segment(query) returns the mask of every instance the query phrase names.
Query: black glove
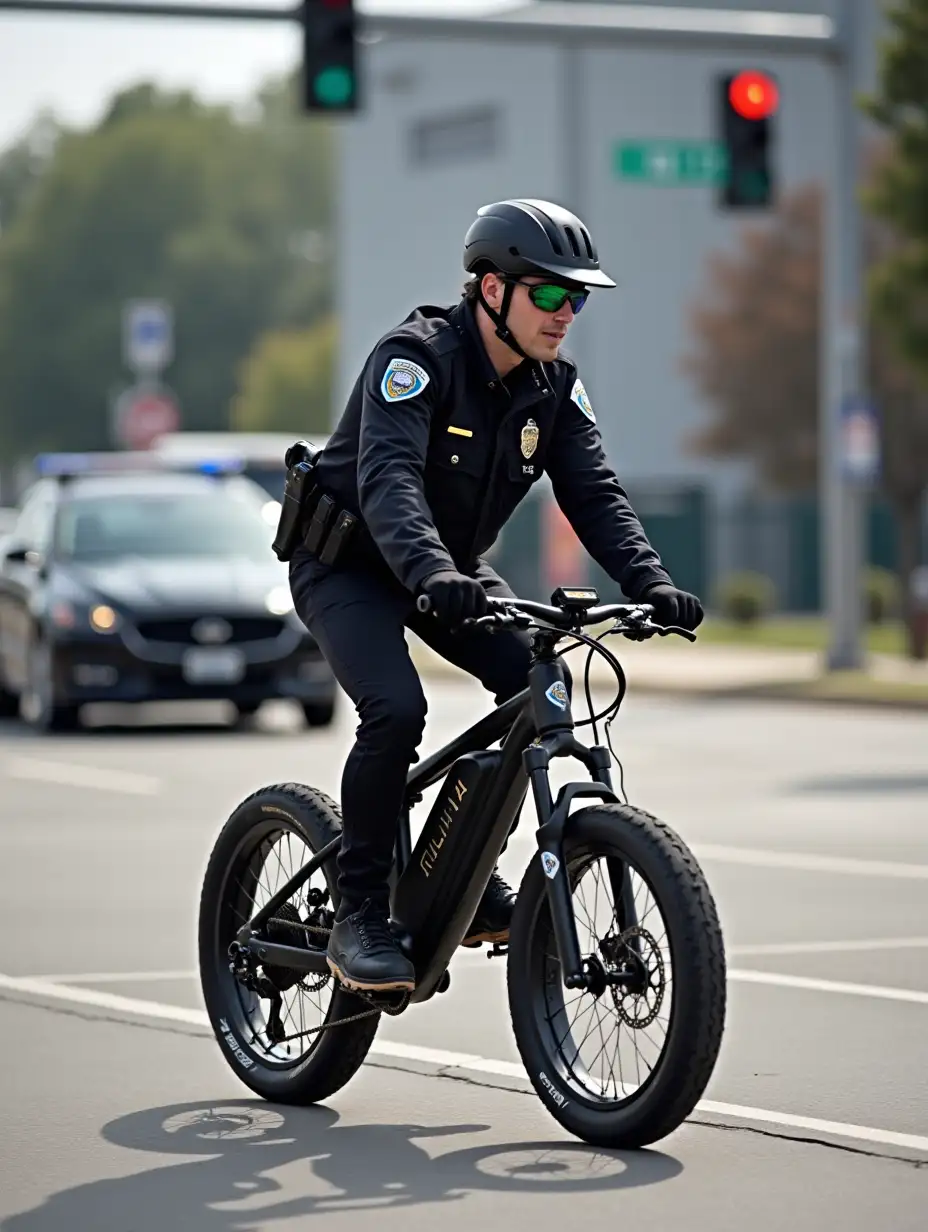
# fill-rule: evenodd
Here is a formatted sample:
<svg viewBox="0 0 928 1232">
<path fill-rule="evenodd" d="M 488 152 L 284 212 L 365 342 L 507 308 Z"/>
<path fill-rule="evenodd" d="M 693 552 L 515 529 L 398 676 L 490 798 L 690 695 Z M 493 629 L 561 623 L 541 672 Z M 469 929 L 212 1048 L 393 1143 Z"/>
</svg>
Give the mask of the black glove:
<svg viewBox="0 0 928 1232">
<path fill-rule="evenodd" d="M 639 596 L 638 602 L 650 604 L 654 607 L 653 621 L 662 626 L 675 626 L 691 631 L 697 628 L 704 618 L 704 610 L 697 596 L 681 590 L 668 583 L 657 584 L 646 590 Z"/>
<path fill-rule="evenodd" d="M 485 615 L 488 610 L 487 596 L 481 583 L 454 570 L 445 570 L 433 574 L 422 583 L 422 589 L 431 601 L 433 610 L 439 618 L 450 624 L 457 624 L 464 620 Z"/>
</svg>

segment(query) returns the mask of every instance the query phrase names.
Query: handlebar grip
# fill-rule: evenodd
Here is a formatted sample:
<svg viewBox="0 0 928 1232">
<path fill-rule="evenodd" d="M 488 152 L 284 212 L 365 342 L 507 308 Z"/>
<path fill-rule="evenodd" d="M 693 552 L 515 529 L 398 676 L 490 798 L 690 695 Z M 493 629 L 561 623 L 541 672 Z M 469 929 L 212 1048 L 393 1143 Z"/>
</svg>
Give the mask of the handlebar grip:
<svg viewBox="0 0 928 1232">
<path fill-rule="evenodd" d="M 432 609 L 432 603 L 430 597 L 426 594 L 423 593 L 418 596 L 416 602 L 417 610 L 422 614 L 428 614 Z"/>
</svg>

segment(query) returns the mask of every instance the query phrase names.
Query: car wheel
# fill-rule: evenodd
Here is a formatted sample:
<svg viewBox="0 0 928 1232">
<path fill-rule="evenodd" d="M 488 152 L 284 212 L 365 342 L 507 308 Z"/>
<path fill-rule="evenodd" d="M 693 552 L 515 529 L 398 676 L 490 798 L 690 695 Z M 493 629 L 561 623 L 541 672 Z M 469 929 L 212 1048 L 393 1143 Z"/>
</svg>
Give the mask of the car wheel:
<svg viewBox="0 0 928 1232">
<path fill-rule="evenodd" d="M 42 640 L 35 640 L 29 649 L 27 684 L 20 700 L 20 711 L 26 722 L 37 731 L 45 732 L 74 730 L 79 724 L 79 706 L 58 703 L 54 695 L 53 650 L 49 644 Z"/>
<path fill-rule="evenodd" d="M 314 727 L 328 726 L 332 723 L 335 711 L 335 703 L 334 698 L 323 702 L 302 702 L 301 706 L 307 726 Z"/>
<path fill-rule="evenodd" d="M 19 699 L 17 695 L 7 690 L 0 680 L 0 718 L 15 718 L 19 711 Z"/>
</svg>

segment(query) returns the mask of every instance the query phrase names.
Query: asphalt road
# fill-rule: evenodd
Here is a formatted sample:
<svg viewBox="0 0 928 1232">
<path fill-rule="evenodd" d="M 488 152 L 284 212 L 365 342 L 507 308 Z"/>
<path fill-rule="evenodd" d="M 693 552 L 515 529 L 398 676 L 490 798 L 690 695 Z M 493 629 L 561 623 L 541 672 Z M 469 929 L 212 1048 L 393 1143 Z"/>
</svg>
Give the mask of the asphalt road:
<svg viewBox="0 0 928 1232">
<path fill-rule="evenodd" d="M 592 1150 L 562 1132 L 521 1079 L 506 1006 L 504 966 L 477 953 L 455 958 L 450 992 L 381 1025 L 374 1050 L 358 1077 L 323 1107 L 295 1110 L 263 1104 L 238 1082 L 205 1029 L 195 968 L 195 923 L 200 881 L 214 835 L 235 804 L 262 783 L 300 779 L 337 795 L 340 767 L 354 724 L 346 706 L 332 730 L 296 729 L 286 708 L 268 709 L 255 732 L 226 731 L 215 708 L 156 711 L 125 727 L 121 715 L 96 714 L 92 729 L 72 737 L 36 738 L 16 724 L 0 724 L 0 1225 L 3 1232 L 305 1229 L 309 1216 L 323 1216 L 326 1229 L 474 1228 L 484 1220 L 545 1229 L 619 1218 L 659 1229 L 925 1229 L 928 1204 L 928 1026 L 928 720 L 912 713 L 631 698 L 615 727 L 629 797 L 672 823 L 695 849 L 710 879 L 724 925 L 730 974 L 727 1026 L 719 1063 L 702 1104 L 688 1123 L 650 1150 L 627 1154 Z M 478 688 L 432 680 L 426 751 L 436 748 L 484 711 Z M 513 882 L 535 850 L 531 827 L 523 822 L 502 863 Z"/>
</svg>

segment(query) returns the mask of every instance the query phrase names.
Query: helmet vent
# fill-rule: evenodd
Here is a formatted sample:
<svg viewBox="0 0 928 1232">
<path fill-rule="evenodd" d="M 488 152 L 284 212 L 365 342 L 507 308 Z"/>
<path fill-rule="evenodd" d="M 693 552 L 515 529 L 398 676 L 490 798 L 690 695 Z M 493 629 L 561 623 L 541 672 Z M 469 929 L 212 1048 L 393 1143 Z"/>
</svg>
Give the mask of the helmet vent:
<svg viewBox="0 0 928 1232">
<path fill-rule="evenodd" d="M 564 231 L 569 240 L 573 256 L 580 257 L 580 249 L 573 230 L 570 226 L 565 226 Z"/>
<path fill-rule="evenodd" d="M 516 256 L 520 256 L 519 249 L 515 246 L 510 246 L 508 250 L 511 255 Z"/>
<path fill-rule="evenodd" d="M 595 260 L 595 258 L 589 233 L 586 228 L 582 228 L 581 231 L 588 256 L 591 261 Z"/>
</svg>

